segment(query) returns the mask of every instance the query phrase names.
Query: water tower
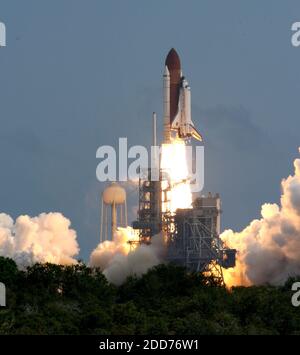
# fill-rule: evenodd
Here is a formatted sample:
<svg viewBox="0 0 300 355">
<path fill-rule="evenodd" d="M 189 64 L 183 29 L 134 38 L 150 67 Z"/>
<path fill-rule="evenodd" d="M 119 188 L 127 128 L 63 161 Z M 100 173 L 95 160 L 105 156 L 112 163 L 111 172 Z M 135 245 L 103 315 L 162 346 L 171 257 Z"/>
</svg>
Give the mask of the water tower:
<svg viewBox="0 0 300 355">
<path fill-rule="evenodd" d="M 127 215 L 126 194 L 126 190 L 114 182 L 103 191 L 102 196 L 101 216 L 100 237 L 100 242 L 107 240 L 113 240 L 114 234 L 118 227 L 127 227 Z M 108 221 L 110 217 L 110 229 Z"/>
</svg>

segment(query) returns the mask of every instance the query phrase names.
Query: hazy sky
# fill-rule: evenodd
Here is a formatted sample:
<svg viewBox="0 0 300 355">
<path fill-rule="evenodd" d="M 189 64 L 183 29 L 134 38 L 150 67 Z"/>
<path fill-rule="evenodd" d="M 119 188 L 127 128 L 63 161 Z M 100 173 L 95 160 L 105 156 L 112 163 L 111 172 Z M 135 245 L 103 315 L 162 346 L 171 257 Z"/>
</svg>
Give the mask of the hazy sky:
<svg viewBox="0 0 300 355">
<path fill-rule="evenodd" d="M 199 1 L 170 1 L 34 0 L 0 0 L 0 21 L 5 23 L 7 30 L 7 47 L 0 49 L 0 210 L 15 217 L 21 214 L 37 215 L 42 212 L 59 211 L 69 218 L 78 234 L 82 258 L 86 259 L 99 240 L 100 194 L 103 187 L 96 179 L 95 172 L 98 162 L 95 156 L 97 147 L 104 144 L 116 145 L 118 137 L 128 137 L 130 144 L 151 144 L 151 113 L 156 110 L 160 119 L 162 112 L 162 78 L 164 58 L 170 48 L 175 47 L 181 57 L 183 70 L 191 85 L 193 120 L 205 139 L 205 191 L 220 192 L 223 202 L 222 228 L 240 229 L 254 218 L 259 217 L 261 203 L 278 202 L 280 195 L 280 180 L 292 172 L 292 161 L 300 144 L 300 47 L 296 48 L 291 45 L 291 24 L 300 20 L 300 1 L 294 1 Z M 137 192 L 132 188 L 129 194 L 131 220 Z"/>
</svg>

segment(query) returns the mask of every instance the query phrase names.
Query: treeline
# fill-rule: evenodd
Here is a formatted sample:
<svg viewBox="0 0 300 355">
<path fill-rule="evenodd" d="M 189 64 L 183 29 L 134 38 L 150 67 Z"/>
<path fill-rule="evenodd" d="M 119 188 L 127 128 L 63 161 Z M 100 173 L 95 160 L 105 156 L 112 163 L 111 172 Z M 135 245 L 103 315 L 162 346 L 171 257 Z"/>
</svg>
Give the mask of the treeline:
<svg viewBox="0 0 300 355">
<path fill-rule="evenodd" d="M 81 263 L 74 266 L 64 266 L 49 264 L 37 264 L 24 271 L 19 271 L 13 260 L 0 257 L 0 281 L 7 286 L 7 307 L 0 307 L 0 334 L 106 334 L 183 335 L 220 334 L 300 334 L 300 308 L 293 307 L 291 303 L 292 292 L 291 285 L 295 280 L 290 279 L 283 287 L 264 286 L 254 287 L 236 287 L 229 291 L 211 279 L 199 274 L 187 273 L 183 268 L 172 265 L 158 265 L 140 278 L 131 277 L 120 287 L 110 285 L 100 270 L 92 269 Z"/>
</svg>

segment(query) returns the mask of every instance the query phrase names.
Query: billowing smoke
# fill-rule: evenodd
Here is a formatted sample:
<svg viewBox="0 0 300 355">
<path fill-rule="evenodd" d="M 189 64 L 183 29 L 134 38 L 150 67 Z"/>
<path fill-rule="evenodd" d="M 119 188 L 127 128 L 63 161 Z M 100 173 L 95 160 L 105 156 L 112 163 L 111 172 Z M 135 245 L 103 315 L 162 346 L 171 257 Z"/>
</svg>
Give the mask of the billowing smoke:
<svg viewBox="0 0 300 355">
<path fill-rule="evenodd" d="M 20 268 L 24 268 L 38 262 L 44 263 L 48 262 L 58 264 L 72 264 L 77 262 L 73 257 L 79 253 L 79 247 L 76 238 L 76 232 L 70 228 L 70 221 L 59 213 L 43 213 L 36 217 L 30 217 L 26 215 L 19 216 L 15 222 L 8 214 L 0 213 L 0 256 L 10 257 L 15 260 L 17 264 Z"/>
<path fill-rule="evenodd" d="M 264 204 L 261 209 L 261 219 L 252 221 L 242 232 L 234 232 L 231 230 L 227 230 L 222 233 L 221 238 L 228 246 L 238 250 L 238 255 L 237 266 L 233 269 L 225 270 L 225 280 L 228 285 L 238 285 L 261 284 L 268 283 L 276 285 L 284 283 L 288 277 L 293 276 L 300 275 L 300 159 L 295 159 L 294 164 L 295 173 L 282 181 L 282 193 L 279 207 L 277 204 Z"/>
<path fill-rule="evenodd" d="M 163 259 L 164 249 L 164 245 L 162 237 L 159 235 L 153 237 L 151 245 L 130 245 L 129 241 L 137 241 L 137 238 L 135 237 L 131 228 L 127 227 L 128 228 L 118 228 L 113 241 L 105 241 L 99 244 L 96 249 L 92 253 L 90 259 L 90 265 L 93 267 L 99 267 L 110 282 L 116 285 L 122 284 L 128 276 L 133 275 L 140 276 L 145 273 L 150 268 L 161 263 Z"/>
</svg>

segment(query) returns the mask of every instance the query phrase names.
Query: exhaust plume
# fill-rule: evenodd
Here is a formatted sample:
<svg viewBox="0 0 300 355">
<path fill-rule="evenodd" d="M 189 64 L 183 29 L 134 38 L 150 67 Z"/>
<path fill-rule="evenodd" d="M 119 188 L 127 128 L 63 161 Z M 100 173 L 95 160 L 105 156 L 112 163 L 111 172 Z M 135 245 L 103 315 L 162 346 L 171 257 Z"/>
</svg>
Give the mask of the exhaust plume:
<svg viewBox="0 0 300 355">
<path fill-rule="evenodd" d="M 113 241 L 105 241 L 99 244 L 90 257 L 90 265 L 93 267 L 98 267 L 102 270 L 108 281 L 116 285 L 120 285 L 125 281 L 127 277 L 133 275 L 140 276 L 145 273 L 150 268 L 161 263 L 163 259 L 164 244 L 161 235 L 153 236 L 151 245 L 138 244 L 130 246 L 130 241 L 138 241 L 138 239 L 135 235 L 133 230 L 130 226 L 126 228 L 118 228 L 114 236 Z"/>
<path fill-rule="evenodd" d="M 245 285 L 269 283 L 275 285 L 283 284 L 290 277 L 300 275 L 300 158 L 294 160 L 294 174 L 281 181 L 282 193 L 280 201 L 280 205 L 267 203 L 262 206 L 261 211 L 261 219 L 252 221 L 242 232 L 235 232 L 231 230 L 226 230 L 221 235 L 221 239 L 231 248 L 238 249 L 237 264 L 234 269 L 224 270 L 225 281 L 228 286 L 237 285 Z"/>
<path fill-rule="evenodd" d="M 15 222 L 8 214 L 0 213 L 0 256 L 10 257 L 14 260 L 20 268 L 24 268 L 38 262 L 42 263 L 69 264 L 73 264 L 77 262 L 73 257 L 79 253 L 79 247 L 76 238 L 76 232 L 70 228 L 70 221 L 59 213 L 43 213 L 36 217 L 31 217 L 27 215 L 22 215 L 17 218 Z"/>
</svg>

